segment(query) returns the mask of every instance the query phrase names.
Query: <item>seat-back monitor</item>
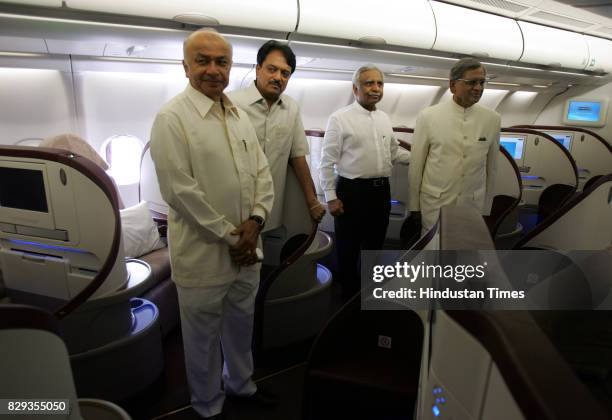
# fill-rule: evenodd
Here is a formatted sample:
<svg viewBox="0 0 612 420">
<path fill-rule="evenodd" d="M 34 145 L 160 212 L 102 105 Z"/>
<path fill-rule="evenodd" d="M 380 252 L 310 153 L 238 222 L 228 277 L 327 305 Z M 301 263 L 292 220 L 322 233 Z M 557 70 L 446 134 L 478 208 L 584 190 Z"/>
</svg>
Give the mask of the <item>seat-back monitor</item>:
<svg viewBox="0 0 612 420">
<path fill-rule="evenodd" d="M 552 137 L 558 142 L 565 147 L 566 150 L 571 151 L 571 147 L 573 136 L 572 134 L 568 133 L 557 133 L 547 132 L 546 134 L 550 135 Z"/>
<path fill-rule="evenodd" d="M 505 148 L 508 153 L 516 160 L 522 160 L 523 158 L 524 147 L 525 137 L 519 136 L 500 136 L 500 145 Z"/>
</svg>

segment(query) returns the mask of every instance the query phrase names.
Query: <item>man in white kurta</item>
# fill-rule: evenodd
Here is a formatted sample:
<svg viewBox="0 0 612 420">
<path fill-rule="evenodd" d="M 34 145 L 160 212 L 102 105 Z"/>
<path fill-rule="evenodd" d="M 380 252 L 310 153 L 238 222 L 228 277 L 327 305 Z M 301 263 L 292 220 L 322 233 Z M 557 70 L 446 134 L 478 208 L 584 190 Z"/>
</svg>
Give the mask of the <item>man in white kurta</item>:
<svg viewBox="0 0 612 420">
<path fill-rule="evenodd" d="M 287 44 L 272 40 L 265 43 L 259 50 L 257 55 L 256 80 L 247 88 L 231 92 L 228 95 L 233 102 L 247 113 L 255 129 L 261 146 L 268 160 L 274 183 L 275 204 L 265 226 L 264 231 L 272 230 L 281 226 L 283 222 L 283 214 L 284 196 L 288 166 L 290 163 L 300 184 L 312 219 L 319 223 L 325 212 L 324 207 L 318 201 L 308 165 L 305 157 L 310 153 L 301 118 L 298 104 L 291 98 L 283 93 L 296 66 L 296 56 Z"/>
<path fill-rule="evenodd" d="M 151 135 L 151 150 L 162 195 L 169 206 L 168 231 L 172 277 L 177 286 L 187 373 L 193 409 L 206 418 L 219 418 L 226 393 L 247 397 L 254 395 L 257 389 L 251 378 L 253 367 L 251 344 L 255 295 L 258 287 L 260 265 L 256 256 L 260 227 L 268 216 L 273 205 L 273 187 L 267 161 L 246 114 L 232 104 L 222 92 L 228 83 L 231 64 L 231 46 L 215 32 L 201 29 L 190 35 L 185 42 L 183 63 L 190 82 L 186 89 L 165 105 L 156 116 Z M 224 364 L 222 369 L 221 344 L 223 349 Z"/>
<path fill-rule="evenodd" d="M 453 96 L 452 100 L 427 108 L 418 115 L 412 143 L 412 157 L 409 173 L 409 207 L 411 211 L 420 211 L 423 235 L 434 226 L 439 216 L 439 210 L 442 206 L 458 204 L 473 206 L 484 215 L 488 215 L 491 209 L 496 166 L 499 150 L 499 142 L 501 118 L 499 114 L 492 110 L 477 104 L 481 97 L 486 81 L 486 70 L 476 59 L 465 58 L 458 61 L 451 70 L 450 87 Z"/>
</svg>

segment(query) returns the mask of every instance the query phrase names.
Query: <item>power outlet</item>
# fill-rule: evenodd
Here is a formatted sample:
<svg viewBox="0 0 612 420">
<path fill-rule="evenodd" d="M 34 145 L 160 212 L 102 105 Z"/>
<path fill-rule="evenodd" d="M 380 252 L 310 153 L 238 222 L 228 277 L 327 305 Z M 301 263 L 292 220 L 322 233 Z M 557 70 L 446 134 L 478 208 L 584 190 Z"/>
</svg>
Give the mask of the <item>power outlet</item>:
<svg viewBox="0 0 612 420">
<path fill-rule="evenodd" d="M 384 348 L 391 349 L 392 347 L 392 338 L 388 336 L 380 335 L 378 337 L 378 346 Z"/>
</svg>

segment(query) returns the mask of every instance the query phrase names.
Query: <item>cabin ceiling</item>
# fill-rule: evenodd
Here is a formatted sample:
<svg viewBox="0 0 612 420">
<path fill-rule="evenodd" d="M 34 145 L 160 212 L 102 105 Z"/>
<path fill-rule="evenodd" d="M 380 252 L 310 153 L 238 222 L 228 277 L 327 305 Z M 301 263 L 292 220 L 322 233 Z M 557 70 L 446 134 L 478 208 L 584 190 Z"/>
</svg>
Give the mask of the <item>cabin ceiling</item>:
<svg viewBox="0 0 612 420">
<path fill-rule="evenodd" d="M 80 12 L 0 4 L 0 51 L 9 52 L 61 55 L 84 62 L 101 59 L 127 59 L 168 61 L 167 64 L 178 65 L 182 56 L 182 42 L 186 34 L 198 27 L 169 20 Z M 333 39 L 297 37 L 287 33 L 219 26 L 218 30 L 225 34 L 234 47 L 234 62 L 239 65 L 253 65 L 259 46 L 268 39 L 288 39 L 298 58 L 298 68 L 315 77 L 350 79 L 350 72 L 365 62 L 378 63 L 387 74 L 388 80 L 397 83 L 430 84 L 445 85 L 449 69 L 460 55 L 435 51 L 404 48 L 391 50 L 385 47 L 350 46 Z M 483 59 L 487 64 L 494 88 L 497 82 L 500 88 L 515 90 L 561 89 L 570 86 L 596 86 L 610 82 L 612 76 L 595 76 L 571 72 L 562 73 L 541 66 L 513 63 L 492 59 Z M 511 0 L 463 0 L 449 2 L 465 6 L 486 5 L 482 10 L 491 11 L 491 4 L 500 5 Z M 515 3 L 532 3 L 530 7 L 538 5 L 569 7 L 557 2 L 534 0 L 522 0 Z M 601 19 L 597 25 L 604 27 L 608 22 Z"/>
</svg>

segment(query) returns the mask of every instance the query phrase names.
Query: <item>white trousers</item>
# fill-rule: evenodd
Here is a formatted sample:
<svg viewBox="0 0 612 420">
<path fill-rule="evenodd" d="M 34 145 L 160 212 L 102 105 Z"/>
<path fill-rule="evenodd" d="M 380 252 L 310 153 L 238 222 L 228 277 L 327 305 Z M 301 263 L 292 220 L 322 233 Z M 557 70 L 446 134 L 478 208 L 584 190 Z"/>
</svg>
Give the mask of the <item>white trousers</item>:
<svg viewBox="0 0 612 420">
<path fill-rule="evenodd" d="M 251 378 L 253 371 L 253 360 L 251 350 L 253 327 L 254 303 L 259 281 L 259 271 L 242 270 L 234 280 L 222 285 L 188 288 L 177 286 L 187 377 L 190 389 L 192 406 L 196 412 L 205 417 L 216 415 L 222 411 L 226 392 L 233 395 L 252 395 L 257 389 Z"/>
</svg>

